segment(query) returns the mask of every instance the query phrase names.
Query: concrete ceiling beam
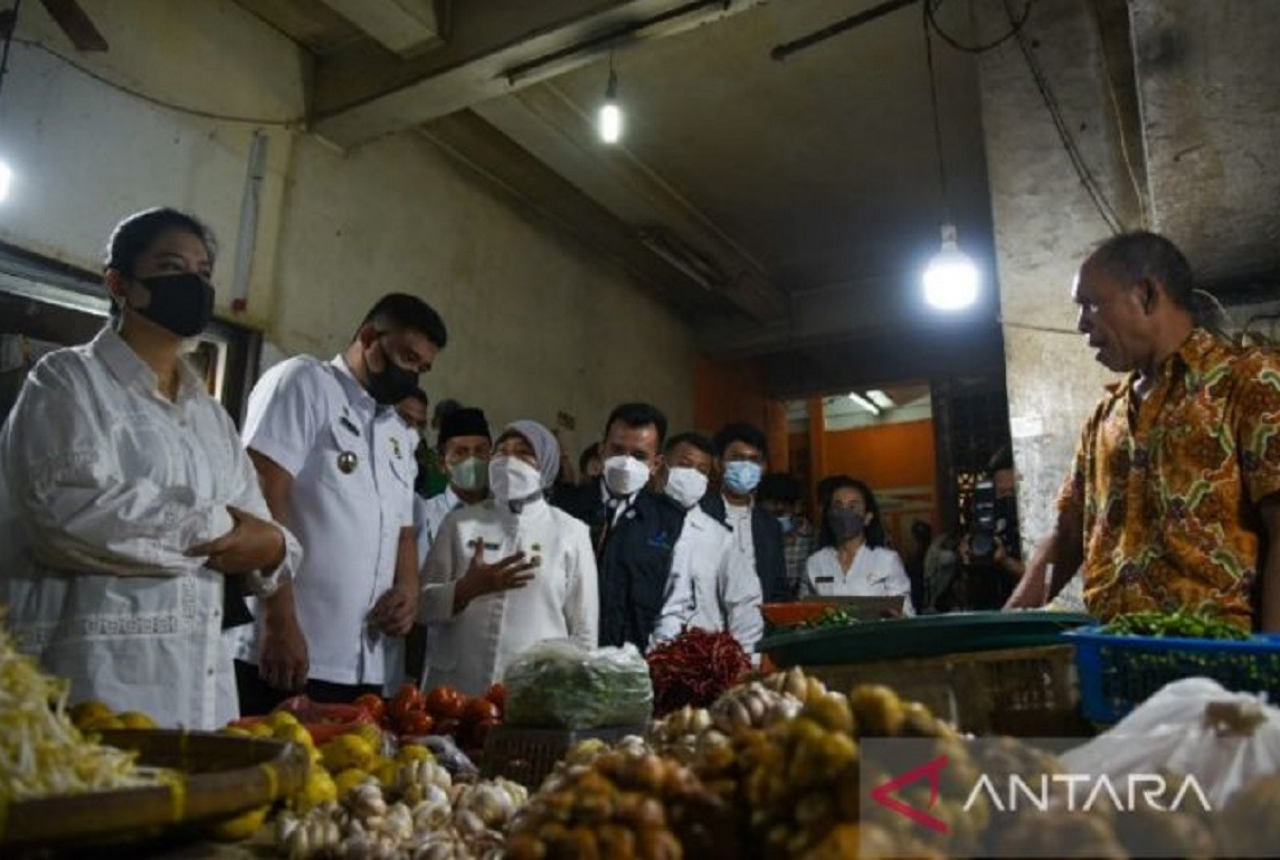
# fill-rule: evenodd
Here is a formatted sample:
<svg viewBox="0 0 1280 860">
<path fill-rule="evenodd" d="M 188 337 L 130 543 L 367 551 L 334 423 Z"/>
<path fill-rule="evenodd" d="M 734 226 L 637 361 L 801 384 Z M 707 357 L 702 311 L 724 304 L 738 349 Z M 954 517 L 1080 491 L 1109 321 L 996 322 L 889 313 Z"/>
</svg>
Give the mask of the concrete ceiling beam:
<svg viewBox="0 0 1280 860">
<path fill-rule="evenodd" d="M 324 4 L 341 15 L 388 50 L 402 56 L 410 56 L 442 44 L 450 5 L 449 0 L 323 0 Z"/>
<path fill-rule="evenodd" d="M 601 146 L 592 119 L 551 83 L 524 90 L 513 98 L 492 100 L 476 106 L 474 112 L 634 229 L 641 243 L 673 264 L 692 270 L 690 276 L 709 290 L 727 299 L 761 323 L 784 320 L 789 309 L 786 293 L 769 279 L 763 266 L 697 208 L 622 146 Z"/>
<path fill-rule="evenodd" d="M 611 260 L 651 287 L 657 296 L 683 312 L 696 317 L 722 314 L 729 306 L 636 242 L 633 231 L 625 224 L 471 111 L 462 111 L 421 126 L 421 133 L 444 151 L 476 171 L 516 201 L 520 208 L 549 222 Z"/>
<path fill-rule="evenodd" d="M 587 64 L 611 50 L 638 41 L 671 35 L 748 10 L 764 0 L 741 0 L 729 4 L 721 0 L 545 0 L 533 4 L 524 0 L 494 0 L 490 2 L 459 4 L 453 11 L 448 41 L 440 49 L 406 60 L 373 43 L 354 44 L 323 59 L 316 71 L 313 105 L 314 131 L 341 147 L 348 147 L 456 112 L 484 100 L 512 92 Z"/>
</svg>

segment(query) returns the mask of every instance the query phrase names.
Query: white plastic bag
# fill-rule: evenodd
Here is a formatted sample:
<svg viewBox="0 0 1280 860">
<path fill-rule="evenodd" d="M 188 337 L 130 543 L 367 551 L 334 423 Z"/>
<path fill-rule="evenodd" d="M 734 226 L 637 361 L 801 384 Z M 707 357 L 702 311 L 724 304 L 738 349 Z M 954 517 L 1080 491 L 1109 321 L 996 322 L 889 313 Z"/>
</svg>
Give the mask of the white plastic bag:
<svg viewBox="0 0 1280 860">
<path fill-rule="evenodd" d="M 1124 779 L 1132 775 L 1165 773 L 1194 778 L 1215 809 L 1222 809 L 1230 795 L 1258 778 L 1280 772 L 1280 709 L 1268 706 L 1261 696 L 1230 692 L 1208 678 L 1188 678 L 1168 684 L 1103 735 L 1061 757 L 1068 773 Z"/>
</svg>

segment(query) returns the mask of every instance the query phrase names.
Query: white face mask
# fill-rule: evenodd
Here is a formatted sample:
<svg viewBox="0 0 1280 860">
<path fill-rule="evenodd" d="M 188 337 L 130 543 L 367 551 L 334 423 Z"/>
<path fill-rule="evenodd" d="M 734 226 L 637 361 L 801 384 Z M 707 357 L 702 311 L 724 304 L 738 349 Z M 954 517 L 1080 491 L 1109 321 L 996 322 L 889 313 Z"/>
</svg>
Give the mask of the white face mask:
<svg viewBox="0 0 1280 860">
<path fill-rule="evenodd" d="M 496 501 L 500 503 L 515 502 L 527 500 L 542 492 L 541 471 L 519 458 L 504 456 L 497 456 L 490 460 L 488 467 L 489 483 Z"/>
<path fill-rule="evenodd" d="M 604 478 L 607 487 L 614 495 L 628 497 L 642 489 L 647 483 L 650 477 L 650 469 L 648 465 L 630 456 L 620 455 L 606 459 L 603 464 Z"/>
<path fill-rule="evenodd" d="M 705 494 L 708 486 L 708 477 L 693 467 L 674 467 L 669 470 L 666 484 L 664 489 L 665 493 L 683 507 L 688 510 L 698 503 Z"/>
</svg>

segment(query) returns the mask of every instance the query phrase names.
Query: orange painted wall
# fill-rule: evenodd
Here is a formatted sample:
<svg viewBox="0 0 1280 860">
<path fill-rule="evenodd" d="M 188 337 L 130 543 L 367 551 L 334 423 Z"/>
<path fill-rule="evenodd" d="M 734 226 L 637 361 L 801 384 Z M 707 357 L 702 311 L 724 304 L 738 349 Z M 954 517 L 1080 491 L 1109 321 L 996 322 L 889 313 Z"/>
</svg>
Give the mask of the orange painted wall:
<svg viewBox="0 0 1280 860">
<path fill-rule="evenodd" d="M 698 355 L 695 364 L 694 422 L 698 430 L 709 435 L 714 433 L 727 423 L 735 421 L 745 421 L 764 429 L 768 428 L 767 398 L 763 375 L 755 364 L 750 362 L 718 362 Z M 672 428 L 675 433 L 682 428 Z"/>
<path fill-rule="evenodd" d="M 824 475 L 844 474 L 864 481 L 873 489 L 881 503 L 887 528 L 897 546 L 907 547 L 910 524 L 918 518 L 939 526 L 936 499 L 936 471 L 933 421 L 911 422 L 827 432 L 824 437 Z M 795 455 L 809 447 L 809 439 L 803 434 L 791 434 L 791 445 Z"/>
</svg>

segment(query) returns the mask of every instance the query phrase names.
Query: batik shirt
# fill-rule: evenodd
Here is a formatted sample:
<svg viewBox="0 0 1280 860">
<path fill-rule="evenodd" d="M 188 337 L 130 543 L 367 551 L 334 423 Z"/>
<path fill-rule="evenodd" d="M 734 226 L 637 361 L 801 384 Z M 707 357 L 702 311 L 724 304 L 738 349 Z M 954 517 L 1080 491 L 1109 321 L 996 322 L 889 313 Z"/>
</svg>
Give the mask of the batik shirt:
<svg viewBox="0 0 1280 860">
<path fill-rule="evenodd" d="M 1258 503 L 1280 490 L 1280 355 L 1263 351 L 1235 349 L 1197 328 L 1179 350 L 1161 366 L 1155 385 L 1144 401 L 1134 394 L 1135 375 L 1109 389 L 1085 427 L 1071 474 L 1059 495 L 1059 512 L 1079 511 L 1084 535 L 1084 596 L 1090 612 L 1103 619 L 1134 611 L 1215 605 L 1225 617 L 1247 627 L 1252 622 L 1254 592 L 1266 539 Z"/>
</svg>

